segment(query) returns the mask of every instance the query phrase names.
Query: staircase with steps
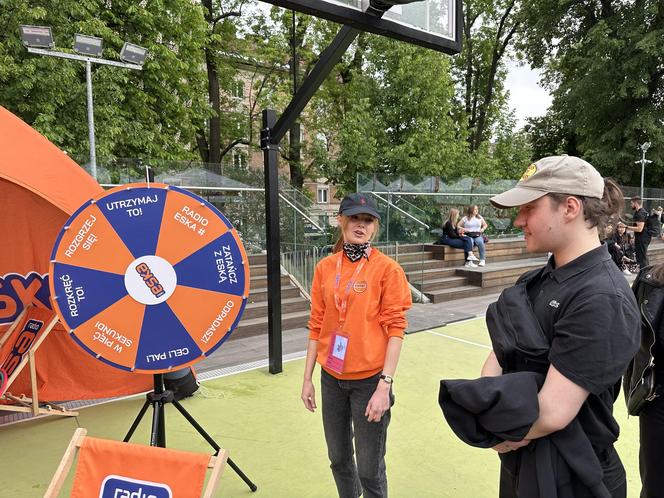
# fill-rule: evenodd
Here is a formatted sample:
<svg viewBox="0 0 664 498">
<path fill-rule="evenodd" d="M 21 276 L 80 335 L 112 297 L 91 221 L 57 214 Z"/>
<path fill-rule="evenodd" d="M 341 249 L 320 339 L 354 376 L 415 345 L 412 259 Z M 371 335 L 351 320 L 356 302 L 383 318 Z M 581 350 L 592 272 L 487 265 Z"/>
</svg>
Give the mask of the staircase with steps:
<svg viewBox="0 0 664 498">
<path fill-rule="evenodd" d="M 267 268 L 265 255 L 248 255 L 250 270 L 250 289 L 248 301 L 241 320 L 229 340 L 234 340 L 263 334 L 267 335 L 268 326 L 267 287 Z M 299 288 L 292 283 L 288 275 L 281 275 L 281 294 L 282 328 L 284 330 L 306 326 L 309 316 L 309 301 L 301 295 Z"/>
<path fill-rule="evenodd" d="M 464 251 L 446 246 L 424 244 L 420 245 L 399 246 L 397 259 L 403 268 L 410 283 L 425 294 L 432 302 L 437 303 L 497 292 L 513 284 L 519 276 L 529 269 L 544 265 L 547 255 L 525 253 L 525 241 L 521 238 L 492 240 L 486 247 L 487 266 L 474 268 L 463 267 L 464 259 Z"/>
<path fill-rule="evenodd" d="M 399 245 L 396 254 L 390 254 L 402 266 L 410 283 L 435 303 L 494 293 L 514 284 L 520 275 L 529 270 L 543 265 L 546 261 L 546 254 L 530 254 L 526 252 L 524 239 L 497 239 L 487 244 L 487 267 L 463 268 L 463 251 L 447 246 L 424 244 Z M 266 334 L 268 329 L 267 290 L 267 268 L 265 255 L 249 255 L 251 277 L 249 299 L 242 318 L 230 340 Z M 281 275 L 282 330 L 306 327 L 309 316 L 310 305 L 287 275 Z M 649 249 L 650 264 L 664 262 L 664 242 L 654 239 Z"/>
</svg>

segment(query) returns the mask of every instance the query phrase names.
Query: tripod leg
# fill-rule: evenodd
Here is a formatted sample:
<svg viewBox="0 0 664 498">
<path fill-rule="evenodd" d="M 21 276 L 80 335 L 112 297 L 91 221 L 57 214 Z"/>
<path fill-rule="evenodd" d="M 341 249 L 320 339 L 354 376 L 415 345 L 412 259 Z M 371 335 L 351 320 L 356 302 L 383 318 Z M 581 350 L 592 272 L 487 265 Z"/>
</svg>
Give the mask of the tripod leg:
<svg viewBox="0 0 664 498">
<path fill-rule="evenodd" d="M 184 417 L 199 433 L 215 450 L 217 453 L 221 448 L 212 438 L 185 409 L 177 400 L 173 400 L 172 403 Z M 226 460 L 229 465 L 248 486 L 253 493 L 257 490 L 257 486 L 252 482 L 232 460 L 230 457 Z"/>
<path fill-rule="evenodd" d="M 127 434 L 123 440 L 123 442 L 128 442 L 132 436 L 139 424 L 146 412 L 151 403 L 149 399 L 145 401 L 143 406 L 134 421 Z"/>
<path fill-rule="evenodd" d="M 150 446 L 166 447 L 165 434 L 164 404 L 160 401 L 153 402 L 153 413 Z"/>
</svg>

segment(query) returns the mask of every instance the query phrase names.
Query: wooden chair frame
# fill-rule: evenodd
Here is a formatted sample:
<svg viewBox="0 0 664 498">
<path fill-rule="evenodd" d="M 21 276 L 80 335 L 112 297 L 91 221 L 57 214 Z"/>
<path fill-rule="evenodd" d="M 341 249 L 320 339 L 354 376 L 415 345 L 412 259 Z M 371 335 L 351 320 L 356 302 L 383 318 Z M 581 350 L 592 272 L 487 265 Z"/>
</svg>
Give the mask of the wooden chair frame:
<svg viewBox="0 0 664 498">
<path fill-rule="evenodd" d="M 36 341 L 30 348 L 27 354 L 11 374 L 7 381 L 7 388 L 4 394 L 0 396 L 0 400 L 8 400 L 15 404 L 0 404 L 0 410 L 31 413 L 33 416 L 42 415 L 51 415 L 78 416 L 78 412 L 68 410 L 56 404 L 49 402 L 41 402 L 46 407 L 40 407 L 39 405 L 35 357 L 36 352 L 58 321 L 57 314 L 48 322 L 44 324 L 44 329 Z M 29 367 L 32 397 L 26 397 L 25 395 L 17 396 L 12 395 L 10 391 L 11 385 L 27 364 Z M 28 312 L 28 307 L 27 305 L 18 317 L 0 339 L 0 349 L 2 347 Z"/>
<path fill-rule="evenodd" d="M 84 428 L 77 428 L 66 450 L 43 498 L 57 498 L 60 491 L 70 471 L 78 450 L 87 436 L 87 430 Z M 220 448 L 218 456 L 211 455 L 208 462 L 208 468 L 212 469 L 203 492 L 202 498 L 213 498 L 216 491 L 228 457 L 228 451 Z"/>
</svg>

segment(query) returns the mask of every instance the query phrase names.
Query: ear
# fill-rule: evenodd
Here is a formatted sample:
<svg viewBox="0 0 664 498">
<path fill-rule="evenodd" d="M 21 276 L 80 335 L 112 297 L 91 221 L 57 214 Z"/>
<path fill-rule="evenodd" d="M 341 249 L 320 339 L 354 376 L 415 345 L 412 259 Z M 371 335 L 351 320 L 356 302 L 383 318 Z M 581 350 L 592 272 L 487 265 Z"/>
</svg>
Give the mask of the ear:
<svg viewBox="0 0 664 498">
<path fill-rule="evenodd" d="M 578 218 L 580 215 L 583 220 L 583 203 L 576 197 L 572 196 L 568 196 L 563 204 L 564 208 L 564 218 L 566 222 L 571 222 Z"/>
</svg>

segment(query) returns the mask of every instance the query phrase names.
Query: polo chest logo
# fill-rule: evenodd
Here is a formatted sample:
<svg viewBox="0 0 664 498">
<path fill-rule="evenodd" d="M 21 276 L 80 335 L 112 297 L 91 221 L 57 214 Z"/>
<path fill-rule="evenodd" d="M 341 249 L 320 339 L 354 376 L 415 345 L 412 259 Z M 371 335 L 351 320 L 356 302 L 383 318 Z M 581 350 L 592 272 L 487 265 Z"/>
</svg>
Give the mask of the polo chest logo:
<svg viewBox="0 0 664 498">
<path fill-rule="evenodd" d="M 368 287 L 368 285 L 366 281 L 358 281 L 353 284 L 353 290 L 357 293 L 362 293 L 366 291 Z"/>
</svg>

